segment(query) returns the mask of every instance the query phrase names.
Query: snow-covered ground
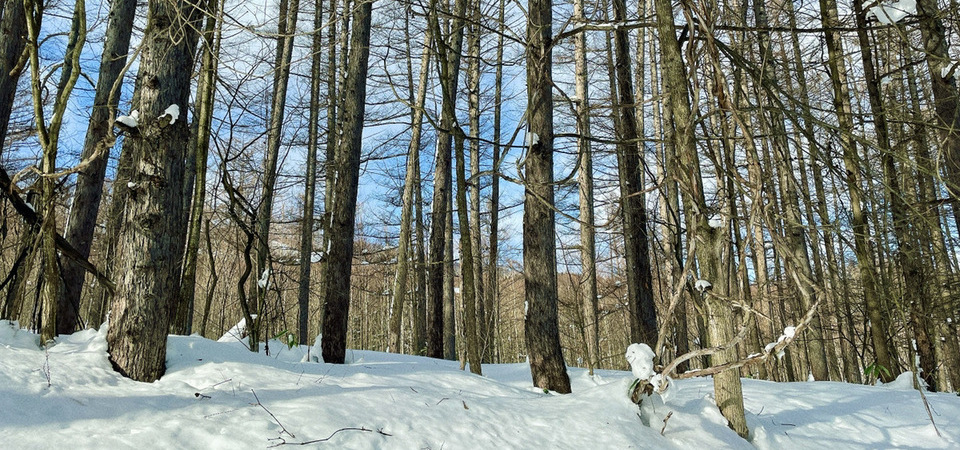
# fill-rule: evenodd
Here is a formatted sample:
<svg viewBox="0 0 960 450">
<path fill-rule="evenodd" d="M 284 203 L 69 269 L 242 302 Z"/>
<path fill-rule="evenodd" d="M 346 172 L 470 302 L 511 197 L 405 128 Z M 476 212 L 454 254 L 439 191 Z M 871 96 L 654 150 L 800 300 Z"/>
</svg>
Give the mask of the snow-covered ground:
<svg viewBox="0 0 960 450">
<path fill-rule="evenodd" d="M 727 428 L 713 401 L 710 379 L 676 381 L 665 405 L 659 398 L 645 400 L 642 412 L 628 400 L 627 390 L 633 378 L 630 372 L 600 371 L 591 379 L 583 369 L 570 368 L 574 394 L 567 395 L 546 394 L 530 386 L 528 367 L 524 364 L 484 365 L 484 378 L 460 370 L 456 362 L 366 351 L 348 351 L 348 365 L 303 362 L 306 346 L 289 350 L 277 342 L 271 344 L 272 356 L 249 353 L 240 342 L 217 342 L 197 337 L 169 337 L 166 376 L 152 384 L 133 382 L 114 373 L 107 358 L 104 332 L 89 330 L 60 338 L 47 352 L 38 349 L 38 336 L 0 321 L 0 447 L 14 449 L 37 448 L 165 448 L 227 449 L 258 448 L 326 439 L 313 447 L 371 449 L 591 449 L 666 448 L 689 449 L 741 448 L 783 449 L 908 448 L 960 448 L 960 397 L 954 394 L 926 393 L 933 415 L 943 437 L 937 437 L 918 392 L 909 388 L 909 377 L 881 387 L 824 382 L 777 383 L 744 379 L 744 395 L 752 441 L 742 440 Z"/>
</svg>

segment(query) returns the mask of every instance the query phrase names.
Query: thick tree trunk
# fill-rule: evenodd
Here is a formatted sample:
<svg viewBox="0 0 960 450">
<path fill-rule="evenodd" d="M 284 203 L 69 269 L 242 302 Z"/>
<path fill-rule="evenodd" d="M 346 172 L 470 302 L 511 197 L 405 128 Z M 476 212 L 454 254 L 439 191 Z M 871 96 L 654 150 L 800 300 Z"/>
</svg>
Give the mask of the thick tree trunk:
<svg viewBox="0 0 960 450">
<path fill-rule="evenodd" d="M 107 343 L 111 363 L 118 372 L 137 381 L 151 382 L 159 378 L 165 371 L 166 337 L 174 295 L 179 289 L 180 262 L 183 250 L 182 236 L 176 232 L 183 222 L 182 193 L 183 160 L 189 134 L 187 120 L 169 113 L 174 105 L 184 114 L 189 97 L 194 55 L 198 39 L 197 28 L 203 11 L 187 1 L 154 1 L 148 4 L 150 19 L 141 49 L 140 71 L 138 75 L 139 99 L 137 107 L 141 114 L 141 125 L 128 136 L 126 146 L 131 158 L 131 175 L 117 264 L 117 291 L 112 303 Z"/>
<path fill-rule="evenodd" d="M 558 326 L 558 307 L 553 170 L 553 150 L 552 47 L 552 0 L 528 0 L 526 63 L 528 98 L 528 153 L 524 164 L 525 174 L 525 191 L 523 225 L 523 255 L 526 309 L 525 316 L 525 338 L 534 386 L 563 393 L 572 392 L 562 354 Z"/>
<path fill-rule="evenodd" d="M 646 220 L 645 196 L 643 189 L 643 167 L 640 150 L 631 64 L 628 31 L 619 26 L 614 33 L 615 61 L 619 115 L 619 136 L 617 150 L 623 223 L 624 250 L 630 319 L 631 341 L 655 345 L 657 333 L 656 311 L 653 298 Z M 614 21 L 626 21 L 626 9 L 625 0 L 613 0 Z"/>
<path fill-rule="evenodd" d="M 350 279 L 352 271 L 356 209 L 366 96 L 366 82 L 370 46 L 372 0 L 361 0 L 354 12 L 347 76 L 343 85 L 343 95 L 344 99 L 342 137 L 337 149 L 334 162 L 337 176 L 334 181 L 330 228 L 328 269 L 325 275 L 327 292 L 321 345 L 323 360 L 328 363 L 342 364 L 345 360 L 347 330 L 350 301 Z"/>
</svg>

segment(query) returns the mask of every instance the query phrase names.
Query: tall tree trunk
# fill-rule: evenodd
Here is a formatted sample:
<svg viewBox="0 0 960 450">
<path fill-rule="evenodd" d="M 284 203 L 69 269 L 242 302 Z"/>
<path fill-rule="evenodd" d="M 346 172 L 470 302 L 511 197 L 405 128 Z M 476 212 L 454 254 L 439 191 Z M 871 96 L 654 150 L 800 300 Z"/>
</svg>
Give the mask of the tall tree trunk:
<svg viewBox="0 0 960 450">
<path fill-rule="evenodd" d="M 581 271 L 581 305 L 583 320 L 583 334 L 587 356 L 587 365 L 591 376 L 599 364 L 600 354 L 598 328 L 597 299 L 598 289 L 596 273 L 596 246 L 594 204 L 593 154 L 591 146 L 590 107 L 586 52 L 586 32 L 575 35 L 575 71 L 577 107 L 577 114 L 579 173 L 578 180 Z M 574 20 L 585 21 L 583 0 L 574 0 Z"/>
<path fill-rule="evenodd" d="M 276 66 L 267 132 L 267 146 L 265 150 L 264 173 L 261 202 L 257 216 L 257 247 L 256 273 L 258 277 L 268 276 L 272 271 L 268 265 L 269 238 L 278 168 L 279 151 L 282 139 L 286 100 L 293 46 L 299 9 L 299 0 L 281 0 L 278 21 Z M 257 287 L 255 308 L 258 314 L 253 323 L 247 325 L 250 336 L 250 351 L 259 351 L 260 325 L 264 318 L 262 310 L 265 306 L 266 289 Z"/>
<path fill-rule="evenodd" d="M 486 316 L 484 288 L 480 210 L 480 133 L 480 120 L 481 40 L 480 30 L 481 20 L 479 0 L 471 0 L 468 13 L 471 19 L 468 29 L 468 58 L 467 81 L 469 128 L 470 178 L 466 184 L 470 193 L 470 214 L 469 233 L 471 237 L 476 305 L 476 311 L 480 356 L 482 360 L 482 351 L 486 346 L 485 340 L 487 335 L 485 328 L 487 323 Z"/>
<path fill-rule="evenodd" d="M 615 63 L 620 123 L 617 150 L 622 209 L 628 300 L 630 315 L 631 341 L 655 345 L 657 334 L 656 312 L 653 297 L 646 222 L 645 196 L 643 190 L 643 166 L 640 156 L 636 112 L 628 34 L 626 28 L 618 26 L 614 33 Z M 614 21 L 626 21 L 626 9 L 625 0 L 613 0 Z"/>
<path fill-rule="evenodd" d="M 165 371 L 166 337 L 174 295 L 179 289 L 180 262 L 183 250 L 182 236 L 175 232 L 183 221 L 182 194 L 183 161 L 189 134 L 188 122 L 167 112 L 174 106 L 186 105 L 189 100 L 190 80 L 198 37 L 197 31 L 202 12 L 195 4 L 180 0 L 175 2 L 155 0 L 148 3 L 150 17 L 142 45 L 138 81 L 141 124 L 126 140 L 131 160 L 128 196 L 120 242 L 116 273 L 122 274 L 117 283 L 117 290 L 112 303 L 107 342 L 111 363 L 118 372 L 137 381 L 151 382 L 159 378 Z"/>
<path fill-rule="evenodd" d="M 126 63 L 136 6 L 136 0 L 118 0 L 111 3 L 93 105 L 80 161 L 89 162 L 78 171 L 75 192 L 65 227 L 64 237 L 85 258 L 89 256 L 103 191 L 103 185 L 111 142 L 111 119 L 117 107 L 120 95 L 117 82 Z M 72 313 L 80 303 L 85 271 L 80 265 L 68 259 L 63 262 L 63 294 L 59 301 L 61 312 L 58 333 L 70 333 L 76 328 L 78 319 L 76 313 Z M 100 320 L 99 316 L 87 319 Z M 0 118 L 5 125 L 6 121 Z"/>
<path fill-rule="evenodd" d="M 793 284 L 799 293 L 802 310 L 797 312 L 798 317 L 818 302 L 813 284 L 819 283 L 813 272 L 807 247 L 807 240 L 800 210 L 797 181 L 794 174 L 784 116 L 774 104 L 772 99 L 766 98 L 764 102 L 766 106 L 773 135 L 772 140 L 782 194 L 782 200 L 785 241 L 788 248 L 784 249 L 785 262 L 791 273 Z M 816 380 L 831 380 L 823 340 L 823 329 L 819 313 L 815 315 L 806 331 L 805 343 L 809 354 L 810 370 Z M 769 62 L 774 60 L 768 32 L 760 30 L 758 42 L 761 64 L 761 76 L 765 83 L 776 85 L 779 81 L 774 69 Z M 755 21 L 758 28 L 762 30 L 769 26 L 764 0 L 755 0 L 753 4 Z"/>
<path fill-rule="evenodd" d="M 504 37 L 506 0 L 500 0 L 498 11 L 498 25 L 495 74 L 494 85 L 493 152 L 490 203 L 489 259 L 488 272 L 489 280 L 486 292 L 487 324 L 485 328 L 488 335 L 485 341 L 487 346 L 485 353 L 491 362 L 497 361 L 496 328 L 499 322 L 496 313 L 499 303 L 499 277 L 498 262 L 499 240 L 499 210 L 500 180 L 499 173 L 501 161 L 501 126 L 503 75 Z"/>
<path fill-rule="evenodd" d="M 844 368 L 850 367 L 841 377 L 836 348 L 833 342 L 835 333 L 827 328 L 838 330 L 840 321 L 837 312 L 837 295 L 838 285 L 835 261 L 833 253 L 832 233 L 823 233 L 822 241 L 818 232 L 809 233 L 814 264 L 814 274 L 825 286 L 824 313 L 820 317 L 828 322 L 823 327 L 823 336 L 831 379 L 859 382 L 859 371 L 855 362 L 847 359 L 848 355 L 854 356 L 853 348 L 846 348 L 844 340 L 839 338 L 844 360 Z M 819 151 L 817 143 L 811 138 L 814 134 L 814 121 L 811 113 L 807 82 L 797 29 L 797 20 L 793 4 L 787 4 L 788 24 L 791 28 L 790 44 L 801 105 L 801 115 L 803 122 L 802 135 L 807 136 L 807 157 L 810 161 L 809 166 L 805 161 L 804 151 L 798 144 L 796 151 L 800 180 L 801 192 L 809 190 L 808 168 L 816 168 Z M 830 222 L 826 210 L 826 204 L 819 189 L 816 197 L 806 192 L 805 207 L 808 224 L 818 223 L 813 204 L 817 204 L 817 212 L 823 210 L 819 217 L 822 228 Z M 822 175 L 819 170 L 812 170 L 815 183 L 822 183 Z M 820 248 L 825 248 L 827 276 L 824 276 L 823 259 L 820 252 Z M 792 78 L 787 79 L 792 82 Z"/>
<path fill-rule="evenodd" d="M 411 105 L 411 133 L 405 170 L 405 180 L 402 196 L 401 219 L 397 260 L 397 269 L 392 291 L 391 318 L 388 344 L 391 350 L 398 353 L 402 351 L 401 329 L 403 304 L 406 297 L 412 232 L 412 220 L 414 201 L 414 192 L 418 187 L 420 167 L 420 150 L 423 118 L 430 62 L 430 51 L 432 44 L 432 32 L 428 28 L 426 35 L 420 63 L 420 69 L 416 94 L 413 90 L 412 73 L 410 73 L 409 98 Z M 413 353 L 418 353 L 420 349 L 415 347 Z M 412 68 L 408 60 L 408 71 Z"/>
<path fill-rule="evenodd" d="M 456 119 L 456 87 L 458 83 L 460 68 L 460 59 L 464 30 L 464 16 L 466 9 L 466 0 L 456 0 L 452 29 L 447 37 L 440 30 L 438 0 L 431 0 L 428 16 L 435 38 L 443 99 L 437 148 L 430 239 L 430 263 L 428 298 L 428 330 L 427 355 L 436 358 L 443 357 L 445 320 L 443 310 L 444 299 L 443 292 L 444 266 L 443 261 L 447 250 L 445 236 L 446 232 L 447 208 L 450 201 L 452 132 Z"/>
<path fill-rule="evenodd" d="M 27 40 L 26 17 L 23 0 L 3 0 L 0 21 L 0 156 L 3 152 L 3 147 L 6 141 L 6 134 L 12 112 L 18 81 L 24 67 L 20 60 Z"/>
<path fill-rule="evenodd" d="M 342 364 L 345 360 L 347 330 L 350 301 L 350 280 L 354 251 L 354 237 L 360 162 L 366 95 L 366 85 L 371 29 L 371 13 L 373 0 L 361 0 L 354 12 L 347 75 L 343 87 L 344 106 L 343 110 L 342 137 L 337 149 L 334 162 L 337 175 L 334 184 L 330 226 L 328 270 L 325 275 L 327 292 L 321 345 L 323 360 L 328 363 Z"/>
<path fill-rule="evenodd" d="M 318 282 L 318 294 L 320 301 L 319 307 L 321 315 L 319 322 L 323 323 L 327 296 L 326 277 L 329 267 L 329 236 L 333 196 L 333 182 L 336 178 L 335 154 L 339 135 L 338 104 L 336 100 L 339 96 L 337 80 L 337 24 L 338 20 L 337 9 L 338 0 L 330 0 L 327 24 L 327 69 L 326 73 L 327 85 L 326 101 L 327 111 L 326 123 L 327 127 L 324 166 L 324 196 L 323 201 L 324 207 L 320 225 L 322 230 L 321 241 L 322 256 L 320 262 L 320 276 Z"/>
<path fill-rule="evenodd" d="M 727 226 L 713 228 L 708 225 L 709 214 L 705 200 L 700 172 L 700 165 L 694 133 L 693 112 L 690 105 L 689 94 L 679 43 L 675 34 L 672 3 L 668 0 L 656 0 L 655 5 L 664 83 L 668 100 L 671 107 L 675 132 L 673 139 L 679 157 L 677 174 L 684 199 L 684 213 L 690 238 L 696 245 L 695 250 L 701 279 L 709 281 L 713 286 L 713 291 L 704 291 L 709 339 L 710 345 L 726 345 L 734 340 L 733 312 L 726 301 L 727 273 L 722 267 L 721 255 L 727 244 Z M 731 428 L 745 438 L 749 433 L 744 416 L 742 389 L 738 370 L 728 370 L 714 376 L 714 386 L 717 405 Z M 722 364 L 736 359 L 736 348 L 732 347 L 714 354 L 710 360 L 713 365 Z"/>
<path fill-rule="evenodd" d="M 668 276 L 667 291 L 672 295 L 680 295 L 672 320 L 674 329 L 674 342 L 677 356 L 689 352 L 689 337 L 687 321 L 688 298 L 686 284 L 680 285 L 684 265 L 680 219 L 680 206 L 677 179 L 674 173 L 676 166 L 676 152 L 672 137 L 673 133 L 672 124 L 665 123 L 664 116 L 671 117 L 669 102 L 654 102 L 653 107 L 654 136 L 658 137 L 660 141 L 658 153 L 662 155 L 662 163 L 658 166 L 661 183 L 661 206 L 663 245 L 665 267 L 663 271 Z M 655 39 L 650 39 L 651 98 L 660 98 L 660 71 L 656 53 Z M 676 368 L 680 373 L 689 369 L 689 362 L 685 361 Z M 682 292 L 676 293 L 672 290 L 679 286 Z M 657 353 L 662 353 L 664 349 L 655 349 Z M 648 0 L 651 4 L 647 8 L 652 10 L 652 0 Z"/>
<path fill-rule="evenodd" d="M 207 161 L 209 151 L 220 43 L 222 21 L 220 0 L 208 0 L 206 7 L 206 24 L 202 35 L 203 49 L 201 60 L 201 72 L 195 109 L 196 136 L 192 139 L 195 164 L 195 180 L 189 209 L 190 213 L 179 298 L 176 304 L 171 326 L 171 333 L 188 335 L 192 333 L 196 287 L 197 263 L 205 205 Z"/>
<path fill-rule="evenodd" d="M 930 242 L 937 272 L 938 288 L 933 290 L 940 297 L 938 306 L 934 312 L 934 319 L 938 324 L 947 356 L 946 364 L 953 390 L 960 390 L 960 351 L 955 325 L 947 322 L 947 318 L 951 317 L 955 296 L 952 281 L 956 276 L 947 249 L 937 198 L 937 188 L 933 174 L 937 173 L 935 163 L 932 159 L 921 109 L 921 100 L 913 66 L 908 64 L 906 78 L 913 122 L 913 146 L 917 163 L 918 198 L 921 204 L 930 205 L 927 219 L 923 221 L 926 240 Z M 905 51 L 909 52 L 907 42 L 901 44 Z"/>
<path fill-rule="evenodd" d="M 534 386 L 563 393 L 572 392 L 562 354 L 558 326 L 558 307 L 553 170 L 553 133 L 552 64 L 552 0 L 528 0 L 526 63 L 528 98 L 528 153 L 524 163 L 525 175 L 525 191 L 523 225 L 523 256 L 526 311 L 525 316 L 525 338 Z"/>
<path fill-rule="evenodd" d="M 476 262 L 473 255 L 472 238 L 469 225 L 470 221 L 467 200 L 467 191 L 466 169 L 464 142 L 465 137 L 462 130 L 457 129 L 455 137 L 456 141 L 455 148 L 456 158 L 457 183 L 456 204 L 460 229 L 461 281 L 461 299 L 464 313 L 463 318 L 467 360 L 469 364 L 471 372 L 480 375 L 482 372 L 479 349 L 480 345 L 478 340 L 476 303 L 477 305 L 476 274 L 473 266 Z"/>
<path fill-rule="evenodd" d="M 322 58 L 323 0 L 316 0 L 314 4 L 314 19 L 310 84 L 310 98 L 307 152 L 306 159 L 303 213 L 301 225 L 299 257 L 298 308 L 298 340 L 300 344 L 308 344 L 311 276 L 313 257 L 314 214 L 316 205 L 316 167 L 319 142 L 319 124 L 321 93 Z"/>
<path fill-rule="evenodd" d="M 882 375 L 883 382 L 892 381 L 896 369 L 886 341 L 887 332 L 886 321 L 877 290 L 876 273 L 871 246 L 867 239 L 869 232 L 863 209 L 865 202 L 863 197 L 860 159 L 852 133 L 853 128 L 852 112 L 849 90 L 846 80 L 846 67 L 840 33 L 836 29 L 839 25 L 836 0 L 820 0 L 823 27 L 827 29 L 825 33 L 825 40 L 828 52 L 828 63 L 833 93 L 834 108 L 838 119 L 843 160 L 846 171 L 846 180 L 852 217 L 851 222 L 854 235 L 854 249 L 860 269 L 860 280 L 863 287 L 866 311 L 870 321 L 870 332 L 878 364 L 889 370 Z"/>
<path fill-rule="evenodd" d="M 907 216 L 908 211 L 900 186 L 900 176 L 894 162 L 893 150 L 890 145 L 887 116 L 880 90 L 880 81 L 874 63 L 872 44 L 867 35 L 865 14 L 861 4 L 855 2 L 854 10 L 864 75 L 872 114 L 874 131 L 883 168 L 884 185 L 893 222 L 893 229 L 897 244 L 897 256 L 903 279 L 903 302 L 912 310 L 918 310 L 910 315 L 914 318 L 913 328 L 918 354 L 924 377 L 931 389 L 935 389 L 936 385 L 934 376 L 936 363 L 933 356 L 933 347 L 927 321 L 919 316 L 929 314 L 929 297 L 922 292 L 922 284 L 917 245 L 908 228 L 913 220 Z"/>
<path fill-rule="evenodd" d="M 43 217 L 39 232 L 39 251 L 41 259 L 42 282 L 38 296 L 41 305 L 40 336 L 42 344 L 52 340 L 58 333 L 58 315 L 60 308 L 58 301 L 61 284 L 57 251 L 55 240 L 57 236 L 56 217 L 56 180 L 55 175 L 60 131 L 68 100 L 80 73 L 80 53 L 85 41 L 86 31 L 85 4 L 83 0 L 77 0 L 68 37 L 65 57 L 49 123 L 46 120 L 43 105 L 43 92 L 39 61 L 39 37 L 44 5 L 29 0 L 24 2 L 24 8 L 27 13 L 26 22 L 28 44 L 27 53 L 31 75 L 31 90 L 38 141 L 42 150 L 41 171 L 45 176 L 40 179 L 42 213 Z M 68 313 L 75 317 L 79 316 L 76 305 L 66 305 L 72 308 Z M 67 332 L 74 331 L 72 326 Z"/>
</svg>

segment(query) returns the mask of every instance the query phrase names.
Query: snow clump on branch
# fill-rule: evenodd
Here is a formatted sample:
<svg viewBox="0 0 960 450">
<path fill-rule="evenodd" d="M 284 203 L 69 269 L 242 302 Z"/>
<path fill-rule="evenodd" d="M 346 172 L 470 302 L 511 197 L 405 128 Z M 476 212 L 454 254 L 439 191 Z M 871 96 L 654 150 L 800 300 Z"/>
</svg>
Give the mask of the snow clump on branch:
<svg viewBox="0 0 960 450">
<path fill-rule="evenodd" d="M 700 279 L 695 282 L 694 287 L 698 292 L 703 293 L 712 289 L 712 283 L 704 279 Z"/>
<path fill-rule="evenodd" d="M 126 126 L 130 128 L 135 128 L 139 125 L 140 114 L 138 110 L 132 110 L 129 115 L 122 115 L 116 118 L 116 122 Z"/>
<path fill-rule="evenodd" d="M 873 14 L 881 24 L 890 25 L 895 24 L 906 17 L 917 13 L 917 7 L 916 0 L 901 0 L 890 5 L 885 5 L 879 4 L 869 9 L 868 15 Z"/>
</svg>

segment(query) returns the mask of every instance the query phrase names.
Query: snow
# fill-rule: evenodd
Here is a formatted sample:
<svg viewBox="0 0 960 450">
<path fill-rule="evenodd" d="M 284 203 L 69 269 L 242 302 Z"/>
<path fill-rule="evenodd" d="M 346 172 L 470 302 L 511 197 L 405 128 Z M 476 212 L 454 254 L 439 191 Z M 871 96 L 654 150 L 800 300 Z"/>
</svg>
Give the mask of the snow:
<svg viewBox="0 0 960 450">
<path fill-rule="evenodd" d="M 941 70 L 941 78 L 947 79 L 958 69 L 958 65 L 960 65 L 960 61 L 950 61 L 950 63 L 944 66 Z"/>
<path fill-rule="evenodd" d="M 628 346 L 625 356 L 630 365 L 633 376 L 641 380 L 650 380 L 655 373 L 654 368 L 654 359 L 656 355 L 653 351 L 647 344 L 639 343 L 635 343 Z"/>
<path fill-rule="evenodd" d="M 270 268 L 266 267 L 257 282 L 258 287 L 262 289 L 266 289 L 269 285 Z"/>
<path fill-rule="evenodd" d="M 708 290 L 712 289 L 712 283 L 706 280 L 701 279 L 696 281 L 694 287 L 697 291 L 702 293 Z"/>
<path fill-rule="evenodd" d="M 459 370 L 459 362 L 366 351 L 347 351 L 347 365 L 306 362 L 307 345 L 290 349 L 277 341 L 273 355 L 250 353 L 241 342 L 216 342 L 195 336 L 169 336 L 166 375 L 155 383 L 137 383 L 114 373 L 107 356 L 106 331 L 87 330 L 58 338 L 46 353 L 38 347 L 39 337 L 9 322 L 0 322 L 0 422 L 4 448 L 69 448 L 74 449 L 167 448 L 244 449 L 299 442 L 333 437 L 315 448 L 360 449 L 495 449 L 638 449 L 784 449 L 959 448 L 960 430 L 952 421 L 960 415 L 960 396 L 942 393 L 925 394 L 943 438 L 937 437 L 918 392 L 909 388 L 911 375 L 880 387 L 831 382 L 780 383 L 743 379 L 744 402 L 752 440 L 745 441 L 728 429 L 712 398 L 712 379 L 673 380 L 678 387 L 666 404 L 657 394 L 645 400 L 640 410 L 629 401 L 627 391 L 634 377 L 628 372 L 598 369 L 592 378 L 585 369 L 568 368 L 574 392 L 568 395 L 545 394 L 531 385 L 528 364 L 485 365 L 483 377 Z"/>
<path fill-rule="evenodd" d="M 161 116 L 162 117 L 166 116 L 170 116 L 170 120 L 169 125 L 173 125 L 179 117 L 180 111 L 179 106 L 175 104 L 171 104 L 164 112 Z"/>
<path fill-rule="evenodd" d="M 718 229 L 723 227 L 723 222 L 722 217 L 718 215 L 714 215 L 708 220 L 708 224 L 710 228 Z"/>
<path fill-rule="evenodd" d="M 916 4 L 916 0 L 901 0 L 890 5 L 885 5 L 879 4 L 876 6 L 869 8 L 868 15 L 873 14 L 881 24 L 890 25 L 895 24 L 906 17 L 917 13 Z"/>
<path fill-rule="evenodd" d="M 783 337 L 787 338 L 791 338 L 795 337 L 796 332 L 796 328 L 792 326 L 788 326 L 784 328 L 783 333 Z"/>
<path fill-rule="evenodd" d="M 117 117 L 116 121 L 128 127 L 133 128 L 137 128 L 140 116 L 140 115 L 138 110 L 132 110 L 129 115 L 122 115 Z"/>
<path fill-rule="evenodd" d="M 531 147 L 539 143 L 539 135 L 536 133 L 531 133 L 530 136 L 530 145 Z"/>
<path fill-rule="evenodd" d="M 796 327 L 792 326 L 788 326 L 784 328 L 782 335 L 778 337 L 777 341 L 769 343 L 764 347 L 764 352 L 767 353 L 771 352 L 776 346 L 778 344 L 788 339 L 794 338 L 796 334 Z M 784 356 L 784 352 L 782 349 L 776 354 L 777 358 L 781 358 Z"/>
</svg>

